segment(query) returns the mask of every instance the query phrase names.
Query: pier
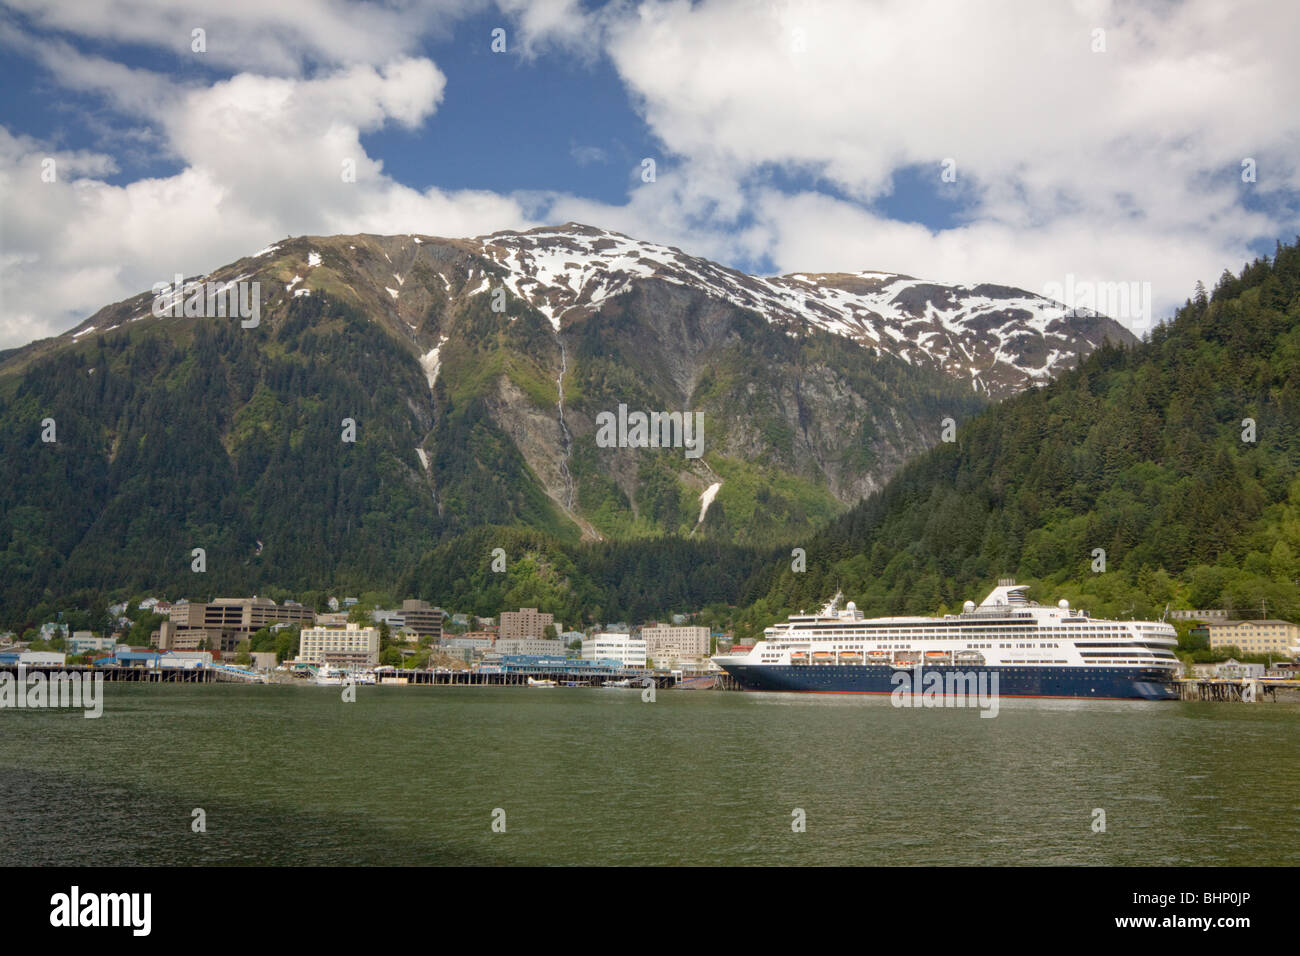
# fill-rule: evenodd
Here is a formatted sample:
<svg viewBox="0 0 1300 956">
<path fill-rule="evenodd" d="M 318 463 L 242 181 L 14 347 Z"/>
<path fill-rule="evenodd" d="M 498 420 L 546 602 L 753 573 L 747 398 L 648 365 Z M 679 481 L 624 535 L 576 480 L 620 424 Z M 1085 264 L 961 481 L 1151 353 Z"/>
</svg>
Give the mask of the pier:
<svg viewBox="0 0 1300 956">
<path fill-rule="evenodd" d="M 401 670 L 377 673 L 378 678 L 404 678 L 407 685 L 500 686 L 527 686 L 530 678 L 537 680 L 552 680 L 563 686 L 582 686 L 599 687 L 609 681 L 630 680 L 632 689 L 645 687 L 646 678 L 652 680 L 656 689 L 671 689 L 677 684 L 674 675 L 639 672 L 616 672 L 606 675 L 577 677 L 570 671 L 540 669 L 535 671 L 506 673 L 502 672 L 460 671 L 441 672 L 422 670 Z"/>
<path fill-rule="evenodd" d="M 1212 678 L 1208 679 L 1183 679 L 1178 682 L 1180 689 L 1180 698 L 1185 701 L 1252 702 L 1287 700 L 1300 700 L 1300 681 L 1286 680 L 1272 680 L 1261 678 Z"/>
<path fill-rule="evenodd" d="M 195 668 L 98 667 L 87 665 L 41 665 L 31 666 L 23 665 L 22 672 L 28 677 L 38 673 L 46 675 L 66 674 L 101 675 L 106 682 L 161 683 L 186 683 L 190 684 L 226 682 L 248 683 L 250 679 L 237 677 L 226 670 L 205 667 Z M 0 673 L 8 673 L 17 678 L 20 668 L 16 665 L 0 665 Z"/>
</svg>

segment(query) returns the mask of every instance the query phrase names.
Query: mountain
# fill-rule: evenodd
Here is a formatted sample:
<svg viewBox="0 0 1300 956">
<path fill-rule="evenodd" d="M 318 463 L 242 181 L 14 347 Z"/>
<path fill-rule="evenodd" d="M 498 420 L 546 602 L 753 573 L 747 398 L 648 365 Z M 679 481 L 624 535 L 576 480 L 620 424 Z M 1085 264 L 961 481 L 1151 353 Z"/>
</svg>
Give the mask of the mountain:
<svg viewBox="0 0 1300 956">
<path fill-rule="evenodd" d="M 761 545 L 804 537 L 878 487 L 910 457 L 937 443 L 946 418 L 960 423 L 993 399 L 1049 378 L 1105 341 L 1133 341 L 1118 324 L 1015 290 L 941 285 L 877 273 L 751 277 L 682 252 L 576 224 L 467 239 L 362 235 L 287 239 L 210 273 L 104 307 L 69 333 L 0 356 L 0 580 L 0 599 L 31 601 L 48 590 L 141 585 L 235 590 L 270 584 L 299 588 L 392 581 L 437 546 L 484 525 L 532 528 L 566 542 L 669 536 Z M 698 443 L 692 448 L 607 447 L 608 418 L 685 411 Z M 215 293 L 227 289 L 250 292 L 257 283 L 256 317 L 215 317 Z M 206 578 L 191 576 L 194 548 L 205 549 Z M 58 440 L 42 441 L 50 419 Z"/>
<path fill-rule="evenodd" d="M 773 565 L 755 586 L 749 621 L 754 628 L 793 609 L 813 606 L 839 588 L 871 613 L 930 613 L 979 596 L 1004 573 L 1038 586 L 1036 598 L 1066 597 L 1098 614 L 1159 616 L 1165 607 L 1231 608 L 1243 616 L 1300 618 L 1300 294 L 1300 247 L 1279 245 L 1275 258 L 1256 260 L 1235 277 L 1226 271 L 1211 296 L 1197 295 L 1138 347 L 1103 347 L 1053 382 L 983 411 L 957 428 L 956 442 L 937 447 L 907 465 L 883 489 L 836 520 L 809 544 L 806 574 Z"/>
</svg>

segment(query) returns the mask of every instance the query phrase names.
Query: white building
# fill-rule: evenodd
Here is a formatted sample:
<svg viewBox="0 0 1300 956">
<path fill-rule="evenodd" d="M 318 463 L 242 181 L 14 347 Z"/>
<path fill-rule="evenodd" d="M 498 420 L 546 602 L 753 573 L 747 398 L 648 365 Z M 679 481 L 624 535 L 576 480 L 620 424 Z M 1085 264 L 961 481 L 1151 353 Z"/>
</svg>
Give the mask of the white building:
<svg viewBox="0 0 1300 956">
<path fill-rule="evenodd" d="M 28 650 L 7 655 L 4 663 L 12 663 L 30 667 L 39 667 L 62 666 L 66 665 L 66 655 L 60 652 L 44 651 L 32 651 Z"/>
<path fill-rule="evenodd" d="M 493 646 L 494 651 L 504 656 L 519 655 L 546 656 L 565 656 L 566 645 L 562 641 L 536 638 L 498 638 Z"/>
<path fill-rule="evenodd" d="M 81 655 L 89 652 L 106 651 L 112 652 L 116 643 L 112 637 L 100 637 L 89 631 L 78 631 L 66 640 L 66 650 L 72 655 Z"/>
<path fill-rule="evenodd" d="M 685 665 L 702 667 L 709 654 L 710 638 L 710 628 L 699 626 L 659 626 L 641 628 L 641 638 L 645 641 L 647 655 L 657 666 L 673 668 Z"/>
<path fill-rule="evenodd" d="M 604 632 L 583 640 L 581 656 L 585 660 L 617 660 L 626 668 L 645 668 L 647 662 L 646 643 L 644 639 L 627 634 Z"/>
<path fill-rule="evenodd" d="M 342 627 L 320 627 L 304 628 L 301 632 L 298 659 L 319 664 L 325 663 L 341 666 L 375 666 L 378 662 L 380 639 L 379 629 L 375 627 L 364 627 L 352 621 Z"/>
</svg>

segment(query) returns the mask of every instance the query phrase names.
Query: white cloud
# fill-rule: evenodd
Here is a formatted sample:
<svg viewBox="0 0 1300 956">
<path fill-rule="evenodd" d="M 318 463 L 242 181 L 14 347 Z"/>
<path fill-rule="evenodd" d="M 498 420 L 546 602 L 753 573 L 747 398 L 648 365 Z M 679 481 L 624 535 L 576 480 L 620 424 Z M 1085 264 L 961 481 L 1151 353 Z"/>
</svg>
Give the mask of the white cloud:
<svg viewBox="0 0 1300 956">
<path fill-rule="evenodd" d="M 346 0 L 224 0 L 219 4 L 154 0 L 98 0 L 93 4 L 76 0 L 5 0 L 6 5 L 22 14 L 33 27 L 117 43 L 130 43 L 160 48 L 178 57 L 205 57 L 204 61 L 220 68 L 276 74 L 300 74 L 312 63 L 330 66 L 385 63 L 413 52 L 423 36 L 447 35 L 456 21 L 487 6 L 486 0 L 427 0 L 387 3 Z M 192 36 L 195 28 L 205 30 L 205 52 L 194 53 Z"/>
<path fill-rule="evenodd" d="M 34 334 L 58 334 L 105 304 L 143 291 L 178 272 L 193 276 L 240 257 L 283 235 L 415 231 L 456 237 L 531 224 L 515 199 L 478 191 L 413 190 L 392 180 L 361 146 L 360 135 L 390 122 L 417 126 L 437 108 L 446 81 L 428 60 L 402 59 L 378 69 L 356 66 L 308 80 L 241 75 L 206 88 L 192 90 L 160 109 L 158 120 L 169 149 L 185 166 L 177 175 L 117 185 L 71 175 L 79 170 L 101 175 L 113 170 L 109 157 L 53 153 L 59 167 L 69 172 L 53 184 L 40 181 L 42 152 L 33 141 L 0 131 L 0 217 L 5 223 L 0 273 L 4 312 L 0 348 L 24 343 Z M 343 161 L 355 162 L 356 182 L 344 182 Z"/>
<path fill-rule="evenodd" d="M 63 330 L 100 306 L 179 272 L 200 273 L 287 234 L 369 231 L 473 235 L 545 221 L 584 220 L 738 265 L 769 260 L 781 271 L 883 269 L 937 279 L 1007 283 L 1036 291 L 1071 274 L 1082 280 L 1150 280 L 1160 314 L 1185 298 L 1193 285 L 1249 258 L 1249 242 L 1295 232 L 1272 198 L 1300 188 L 1300 118 L 1289 101 L 1300 84 L 1300 60 L 1290 48 L 1300 29 L 1300 5 L 1256 0 L 1225 9 L 1214 0 L 1152 5 L 916 0 L 820 0 L 816 3 L 720 0 L 619 3 L 590 12 L 571 0 L 497 0 L 514 50 L 527 57 L 608 55 L 662 147 L 653 184 L 628 169 L 628 201 L 618 206 L 555 193 L 414 190 L 392 179 L 361 146 L 361 136 L 389 124 L 419 128 L 440 106 L 447 79 L 414 50 L 486 2 L 362 3 L 230 0 L 208 20 L 164 0 L 110 0 L 98 5 L 5 0 L 22 18 L 0 28 L 0 44 L 26 43 L 64 87 L 101 93 L 119 112 L 144 119 L 181 172 L 115 187 L 100 180 L 116 170 L 106 155 L 59 153 L 60 183 L 39 183 L 41 144 L 0 131 L 2 346 Z M 936 230 L 886 217 L 879 204 L 902 169 L 938 172 L 944 159 L 955 160 L 959 180 L 949 188 L 968 204 L 956 227 Z M 191 27 L 207 29 L 209 64 L 244 72 L 206 85 L 84 54 L 47 30 L 112 42 L 142 43 L 188 57 Z M 1243 157 L 1258 161 L 1259 181 L 1244 187 L 1238 174 Z M 782 189 L 774 172 L 811 174 Z M 1245 188 L 1265 201 L 1253 212 L 1241 203 Z M 355 184 L 339 177 L 345 158 L 356 163 Z M 1097 28 L 1105 30 L 1106 52 L 1091 52 Z"/>
<path fill-rule="evenodd" d="M 1209 280 L 1248 257 L 1248 241 L 1287 233 L 1290 224 L 1242 210 L 1240 160 L 1258 158 L 1260 194 L 1300 188 L 1300 120 L 1290 101 L 1300 82 L 1300 61 L 1290 48 L 1300 31 L 1300 6 L 1262 1 L 1227 8 L 1210 0 L 1147 6 L 1024 2 L 952 4 L 938 0 L 821 0 L 815 3 L 647 2 L 609 29 L 609 54 L 666 150 L 693 170 L 709 169 L 732 183 L 719 191 L 719 216 L 734 210 L 737 184 L 756 221 L 746 237 L 755 253 L 767 252 L 782 269 L 874 268 L 1041 286 L 1036 276 L 1151 277 L 1162 306 L 1182 301 L 1198 276 Z M 960 184 L 971 200 L 970 224 L 936 233 L 865 211 L 892 188 L 892 176 L 905 167 L 931 168 L 936 181 L 946 158 L 955 159 Z M 812 195 L 780 196 L 761 186 L 765 168 L 808 170 L 832 183 L 847 200 Z M 1105 29 L 1106 52 L 1091 52 L 1095 28 Z"/>
</svg>

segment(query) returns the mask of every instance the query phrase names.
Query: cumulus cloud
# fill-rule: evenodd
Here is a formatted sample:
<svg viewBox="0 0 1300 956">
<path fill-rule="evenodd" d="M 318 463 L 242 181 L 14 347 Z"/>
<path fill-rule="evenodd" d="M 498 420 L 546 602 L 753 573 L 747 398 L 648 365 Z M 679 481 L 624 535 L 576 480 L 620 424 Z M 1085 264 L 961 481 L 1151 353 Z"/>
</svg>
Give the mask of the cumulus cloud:
<svg viewBox="0 0 1300 956">
<path fill-rule="evenodd" d="M 1300 188 L 1300 122 L 1289 102 L 1300 81 L 1300 61 L 1288 50 L 1300 29 L 1300 6 L 1259 1 L 1227 8 L 1210 0 L 1136 7 L 1109 3 L 947 3 L 940 0 L 819 0 L 815 3 L 760 4 L 738 0 L 650 2 L 609 28 L 608 53 L 666 151 L 697 169 L 725 172 L 717 212 L 734 210 L 735 184 L 744 185 L 744 216 L 751 247 L 784 269 L 873 268 L 1020 283 L 1034 290 L 1067 272 L 1151 281 L 1163 306 L 1183 300 L 1197 277 L 1209 278 L 1248 257 L 1250 240 L 1280 234 L 1289 224 L 1242 207 L 1241 161 L 1249 156 L 1259 163 L 1258 195 L 1281 194 Z M 902 169 L 928 170 L 936 183 L 948 159 L 970 201 L 963 225 L 935 232 L 874 213 Z M 756 186 L 766 168 L 796 169 L 831 185 L 831 194 L 782 195 Z"/>
<path fill-rule="evenodd" d="M 5 0 L 6 5 L 21 15 L 34 28 L 118 43 L 131 43 L 165 50 L 178 57 L 194 57 L 194 29 L 204 30 L 204 58 L 216 67 L 272 74 L 302 74 L 311 63 L 327 66 L 383 63 L 412 53 L 423 36 L 447 35 L 458 20 L 489 6 L 484 0 L 426 0 L 385 3 L 344 0 L 224 0 L 219 4 L 189 0 L 98 0 L 93 4 L 76 0 Z"/>
<path fill-rule="evenodd" d="M 743 267 L 770 264 L 777 271 L 885 270 L 944 280 L 1000 282 L 1038 291 L 1071 275 L 1082 281 L 1149 281 L 1159 314 L 1186 298 L 1193 285 L 1249 258 L 1251 242 L 1291 234 L 1300 175 L 1300 120 L 1289 99 L 1300 84 L 1300 61 L 1290 48 L 1300 29 L 1300 6 L 1259 0 L 1224 7 L 1215 0 L 1141 6 L 1097 0 L 946 3 L 939 0 L 648 0 L 589 9 L 574 0 L 497 0 L 513 52 L 523 56 L 608 57 L 660 147 L 653 183 L 629 168 L 627 201 L 616 205 L 558 193 L 414 190 L 391 178 L 360 137 L 388 125 L 421 128 L 448 94 L 444 75 L 418 48 L 487 4 L 437 0 L 372 3 L 230 0 L 211 16 L 162 0 L 109 0 L 97 5 L 4 0 L 19 16 L 0 28 L 0 45 L 25 43 L 60 85 L 101 95 L 120 113 L 141 119 L 180 172 L 118 186 L 102 181 L 117 168 L 108 155 L 57 153 L 0 129 L 0 244 L 1 346 L 65 329 L 93 310 L 176 272 L 200 273 L 287 234 L 365 231 L 467 235 L 570 219 L 591 222 Z M 192 27 L 207 29 L 208 62 L 228 73 L 175 85 L 168 73 L 129 67 L 84 52 L 63 37 L 148 45 L 187 57 Z M 904 172 L 962 201 L 951 225 L 934 229 L 883 212 Z M 40 182 L 41 159 L 59 162 L 59 182 Z M 595 161 L 594 147 L 573 146 L 575 162 Z M 1257 164 L 1257 182 L 1242 183 L 1241 163 Z M 355 163 L 355 184 L 339 175 L 344 161 Z M 940 184 L 943 168 L 955 170 L 957 182 Z"/>
<path fill-rule="evenodd" d="M 106 303 L 143 291 L 174 273 L 199 274 L 287 234 L 412 231 L 457 236 L 531 224 L 514 199 L 477 191 L 414 190 L 392 180 L 361 145 L 361 134 L 389 123 L 417 126 L 437 108 L 446 79 L 429 60 L 407 58 L 380 67 L 354 66 L 309 80 L 241 74 L 206 88 L 195 88 L 158 108 L 157 120 L 170 151 L 184 164 L 179 174 L 116 186 L 94 177 L 113 171 L 112 158 L 82 153 L 46 154 L 31 139 L 0 135 L 0 217 L 5 223 L 0 273 L 5 320 L 0 330 L 0 346 L 19 345 L 36 335 L 61 332 Z M 50 156 L 62 173 L 54 182 L 44 182 L 42 160 Z M 343 175 L 345 161 L 355 172 L 355 181 Z"/>
</svg>

